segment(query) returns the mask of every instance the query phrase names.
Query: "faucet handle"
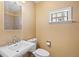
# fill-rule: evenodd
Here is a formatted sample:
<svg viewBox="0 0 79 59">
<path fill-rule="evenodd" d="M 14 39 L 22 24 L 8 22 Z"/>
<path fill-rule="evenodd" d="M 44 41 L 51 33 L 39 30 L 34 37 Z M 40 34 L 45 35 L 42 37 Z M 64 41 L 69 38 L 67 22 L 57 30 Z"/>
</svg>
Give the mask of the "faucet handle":
<svg viewBox="0 0 79 59">
<path fill-rule="evenodd" d="M 8 41 L 8 45 L 11 45 L 12 43 L 12 41 Z"/>
<path fill-rule="evenodd" d="M 21 40 L 17 39 L 16 38 L 16 42 L 19 42 Z"/>
</svg>

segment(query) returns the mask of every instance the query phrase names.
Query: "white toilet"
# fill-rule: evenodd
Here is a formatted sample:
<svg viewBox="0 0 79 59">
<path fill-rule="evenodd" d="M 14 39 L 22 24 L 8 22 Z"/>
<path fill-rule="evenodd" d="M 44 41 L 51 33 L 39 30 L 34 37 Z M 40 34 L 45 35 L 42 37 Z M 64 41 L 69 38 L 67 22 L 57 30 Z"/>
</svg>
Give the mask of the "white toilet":
<svg viewBox="0 0 79 59">
<path fill-rule="evenodd" d="M 33 52 L 31 53 L 36 57 L 48 57 L 50 55 L 49 52 L 41 48 L 35 49 L 37 48 L 33 48 L 33 50 L 29 52 Z M 26 41 L 28 41 L 36 44 L 37 47 L 37 39 L 36 38 L 32 38 L 32 39 Z"/>
<path fill-rule="evenodd" d="M 33 55 L 36 57 L 49 57 L 49 52 L 43 49 L 40 48 L 38 49 L 37 50 L 33 52 Z"/>
</svg>

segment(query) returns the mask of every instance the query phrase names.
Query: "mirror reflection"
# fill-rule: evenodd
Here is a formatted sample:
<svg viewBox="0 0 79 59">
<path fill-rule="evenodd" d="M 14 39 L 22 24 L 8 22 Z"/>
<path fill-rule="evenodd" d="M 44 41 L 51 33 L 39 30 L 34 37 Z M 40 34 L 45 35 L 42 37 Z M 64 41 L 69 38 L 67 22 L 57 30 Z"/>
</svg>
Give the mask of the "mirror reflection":
<svg viewBox="0 0 79 59">
<path fill-rule="evenodd" d="M 17 2 L 5 1 L 4 4 L 4 30 L 20 30 L 22 27 L 22 22 L 21 19 L 22 21 L 21 16 L 21 7 L 18 3 L 17 5 Z"/>
</svg>

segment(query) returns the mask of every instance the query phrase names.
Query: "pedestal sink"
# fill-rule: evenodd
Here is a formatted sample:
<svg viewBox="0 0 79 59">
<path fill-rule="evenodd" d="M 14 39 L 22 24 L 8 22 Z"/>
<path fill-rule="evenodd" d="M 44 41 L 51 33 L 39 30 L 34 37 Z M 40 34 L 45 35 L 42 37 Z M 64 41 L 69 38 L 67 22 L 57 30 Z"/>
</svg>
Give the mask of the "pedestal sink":
<svg viewBox="0 0 79 59">
<path fill-rule="evenodd" d="M 36 45 L 33 43 L 26 41 L 22 40 L 14 44 L 1 47 L 0 48 L 0 55 L 4 57 L 17 57 L 21 56 L 26 53 L 30 51 L 32 49 L 36 50 L 34 49 L 36 49 Z"/>
</svg>

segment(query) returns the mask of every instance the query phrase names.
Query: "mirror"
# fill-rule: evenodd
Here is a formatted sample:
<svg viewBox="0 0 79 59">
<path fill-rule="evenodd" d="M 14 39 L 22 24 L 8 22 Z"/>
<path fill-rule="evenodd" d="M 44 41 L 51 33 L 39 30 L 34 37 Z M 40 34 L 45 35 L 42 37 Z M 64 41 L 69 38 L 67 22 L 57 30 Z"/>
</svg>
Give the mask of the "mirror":
<svg viewBox="0 0 79 59">
<path fill-rule="evenodd" d="M 13 2 L 9 1 L 4 1 L 4 30 L 21 30 L 22 29 L 22 25 L 21 12 L 22 10 L 20 9 L 22 9 L 20 5 L 16 2 L 12 1 Z"/>
</svg>

